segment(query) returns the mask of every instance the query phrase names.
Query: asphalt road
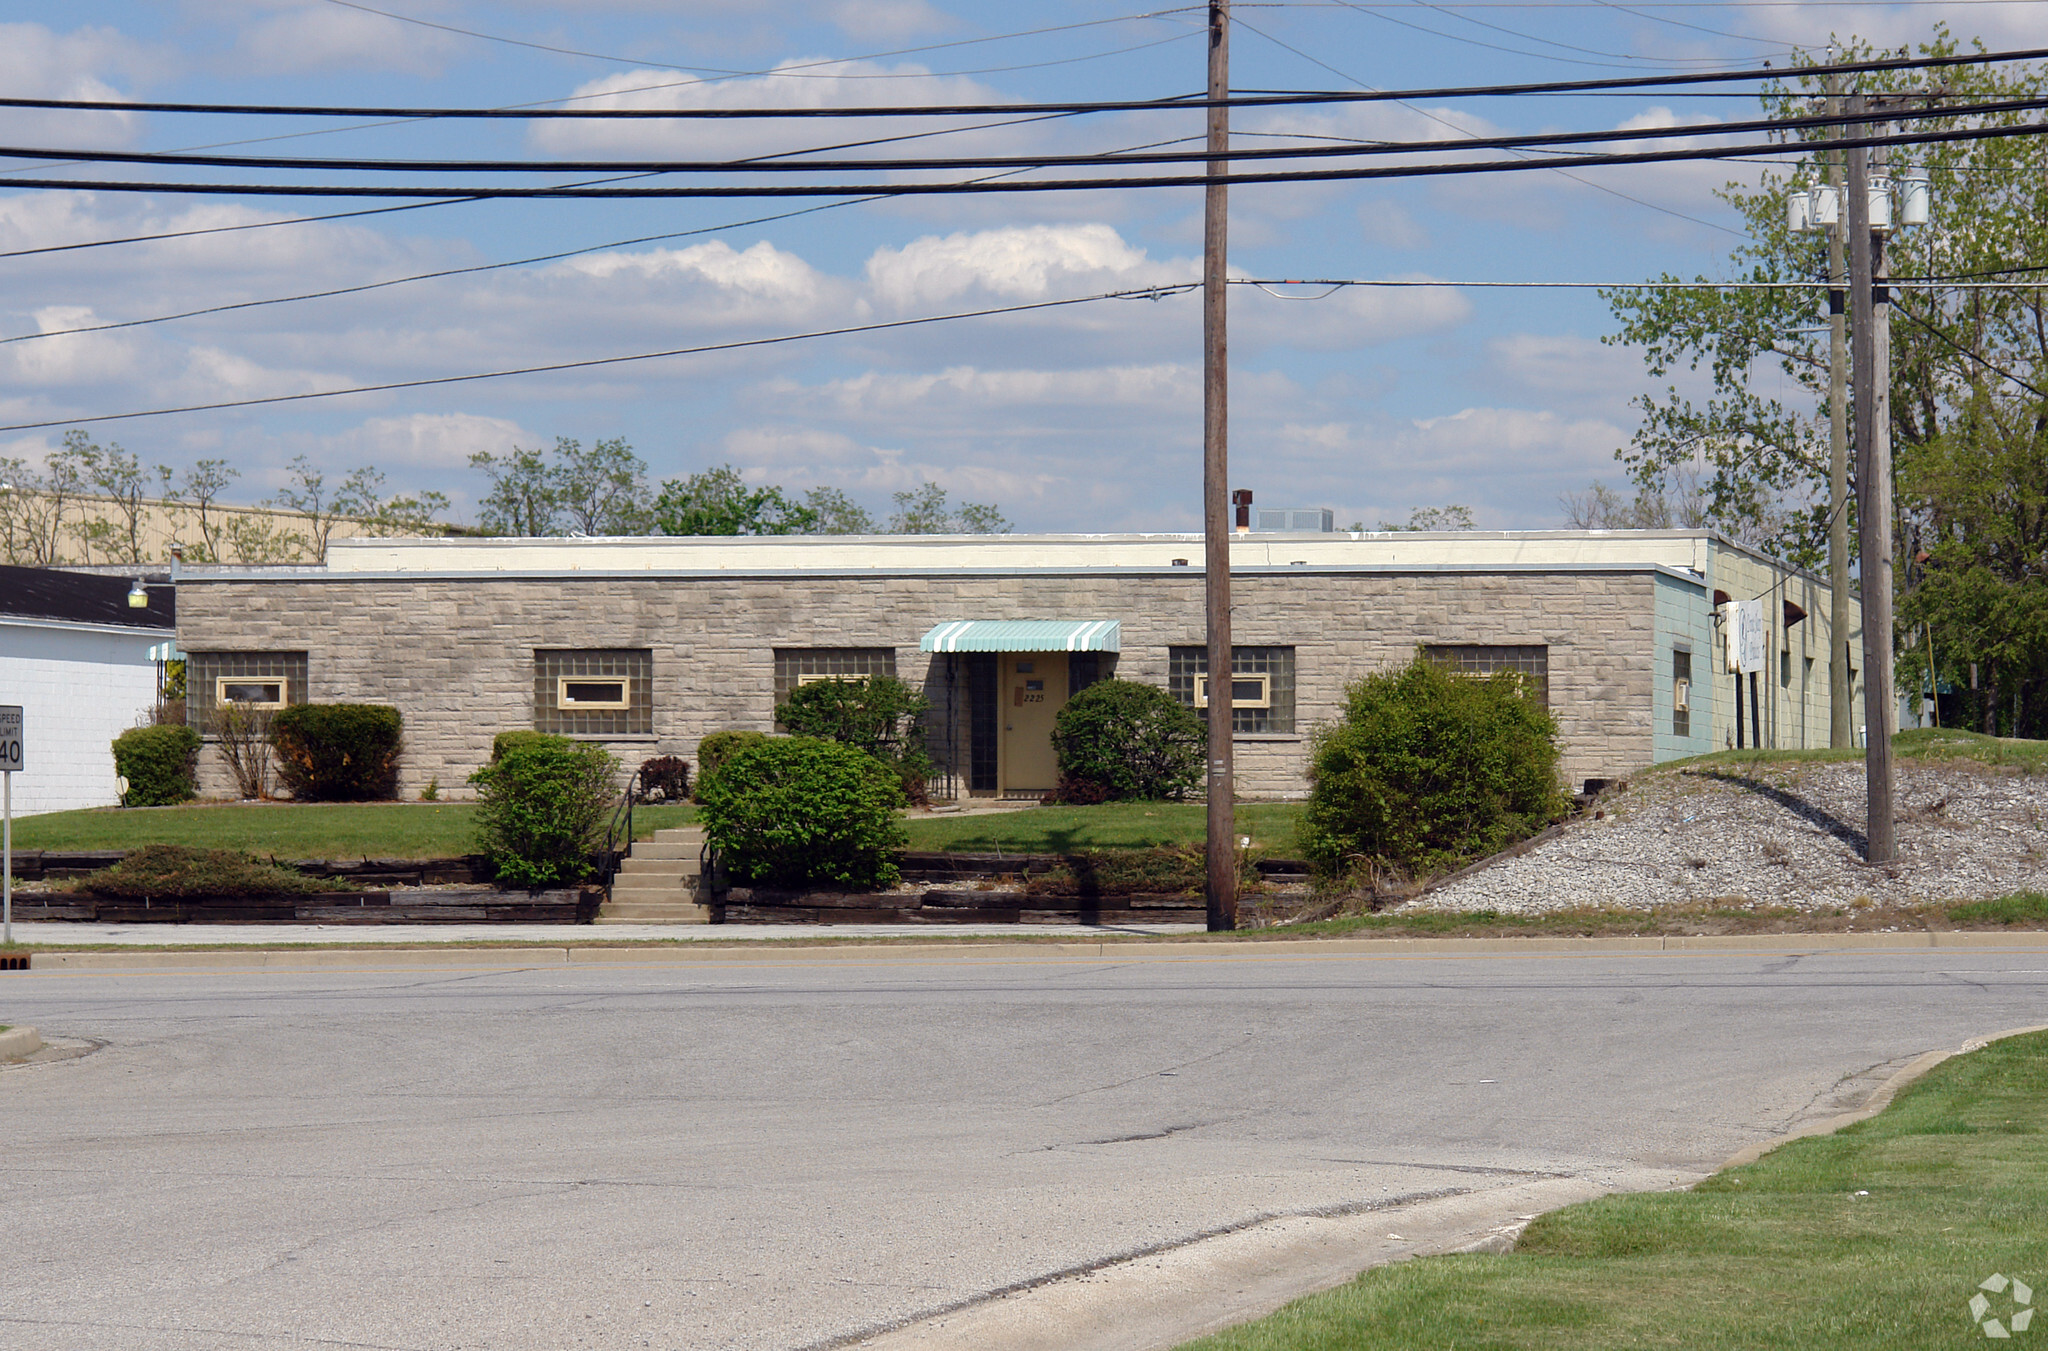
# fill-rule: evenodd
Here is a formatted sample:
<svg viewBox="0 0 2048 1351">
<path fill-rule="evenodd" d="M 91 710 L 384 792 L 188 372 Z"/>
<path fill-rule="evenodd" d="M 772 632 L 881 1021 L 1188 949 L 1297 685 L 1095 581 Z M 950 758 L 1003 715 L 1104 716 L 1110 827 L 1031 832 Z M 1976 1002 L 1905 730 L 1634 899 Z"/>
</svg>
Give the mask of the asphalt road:
<svg viewBox="0 0 2048 1351">
<path fill-rule="evenodd" d="M 1036 1279 L 1280 1214 L 1340 1211 L 1563 1174 L 1631 1188 L 1690 1180 L 1739 1148 L 1845 1106 L 1918 1053 L 2048 1017 L 2048 951 L 1812 955 L 1362 956 L 1269 945 L 1198 957 L 789 959 L 583 967 L 178 974 L 35 973 L 0 975 L 0 1020 L 104 1045 L 81 1058 L 0 1072 L 0 1348 L 153 1350 L 169 1348 L 799 1348 L 826 1345 Z"/>
</svg>

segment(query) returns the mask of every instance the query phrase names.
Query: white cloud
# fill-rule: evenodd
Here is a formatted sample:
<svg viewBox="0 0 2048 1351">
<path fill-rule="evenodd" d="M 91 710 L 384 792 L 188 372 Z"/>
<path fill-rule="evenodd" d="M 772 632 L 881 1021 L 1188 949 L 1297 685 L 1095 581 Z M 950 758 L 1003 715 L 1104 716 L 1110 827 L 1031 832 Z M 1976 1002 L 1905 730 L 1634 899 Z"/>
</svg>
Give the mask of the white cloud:
<svg viewBox="0 0 2048 1351">
<path fill-rule="evenodd" d="M 781 61 L 766 75 L 712 80 L 671 71 L 639 69 L 610 74 L 575 87 L 564 106 L 593 109 L 824 109 L 921 104 L 978 104 L 1007 102 L 998 92 L 966 77 L 933 77 L 919 64 L 807 57 Z M 848 125 L 833 119 L 706 119 L 546 120 L 535 123 L 529 137 L 536 149 L 552 154 L 726 158 L 768 153 L 787 154 L 793 145 L 826 145 L 924 134 L 950 127 L 974 126 L 987 118 L 870 118 Z M 949 135 L 942 140 L 952 153 L 970 142 Z"/>
<path fill-rule="evenodd" d="M 0 84 L 11 96 L 93 100 L 119 100 L 125 97 L 115 82 L 158 71 L 162 60 L 112 28 L 86 27 L 63 34 L 37 23 L 0 23 Z M 133 142 L 143 123 L 140 114 L 116 112 L 77 112 L 0 109 L 0 133 L 16 144 L 56 144 L 94 148 L 123 147 Z"/>
<path fill-rule="evenodd" d="M 323 439 L 323 463 L 357 462 L 411 468 L 419 466 L 466 467 L 473 453 L 503 454 L 516 445 L 546 445 L 544 439 L 506 418 L 464 413 L 419 413 L 402 416 L 372 418 L 346 432 Z"/>
<path fill-rule="evenodd" d="M 459 37 L 369 12 L 319 3 L 287 3 L 281 11 L 259 20 L 242 33 L 238 48 L 241 58 L 274 72 L 357 71 L 368 69 L 428 75 L 437 73 L 457 48 Z M 275 8 L 274 0 L 265 0 L 264 8 Z"/>
<path fill-rule="evenodd" d="M 945 303 L 971 294 L 1026 301 L 1105 290 L 1194 280 L 1199 274 L 1192 260 L 1152 263 L 1143 249 L 1128 244 L 1111 225 L 1094 224 L 1043 225 L 924 237 L 898 249 L 881 248 L 868 261 L 865 274 L 878 302 L 898 310 Z"/>
<path fill-rule="evenodd" d="M 943 31 L 953 26 L 953 20 L 924 0 L 835 0 L 827 8 L 832 21 L 854 40 L 865 44 L 877 40 L 897 40 L 914 35 Z"/>
</svg>

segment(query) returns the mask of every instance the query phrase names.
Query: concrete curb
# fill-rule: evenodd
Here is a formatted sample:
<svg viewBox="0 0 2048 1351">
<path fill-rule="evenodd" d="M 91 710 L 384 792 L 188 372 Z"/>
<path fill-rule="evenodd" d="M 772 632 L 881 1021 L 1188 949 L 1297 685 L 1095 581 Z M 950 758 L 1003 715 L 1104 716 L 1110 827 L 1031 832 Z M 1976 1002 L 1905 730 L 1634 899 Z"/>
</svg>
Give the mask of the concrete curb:
<svg viewBox="0 0 2048 1351">
<path fill-rule="evenodd" d="M 15 1026 L 4 1032 L 0 1032 L 0 1062 L 23 1060 L 41 1050 L 44 1044 L 36 1028 L 28 1026 Z"/>
<path fill-rule="evenodd" d="M 1808 1123 L 1789 1133 L 1743 1149 L 1724 1162 L 1722 1170 L 1752 1164 L 1769 1152 L 1798 1139 L 1834 1133 L 1848 1126 L 1875 1116 L 1889 1106 L 1902 1089 L 1948 1058 L 1973 1052 L 2002 1039 L 2048 1030 L 2048 1023 L 2010 1029 L 1970 1039 L 1954 1050 L 1927 1052 L 1900 1069 L 1875 1090 L 1863 1104 L 1853 1111 Z"/>
<path fill-rule="evenodd" d="M 847 943 L 828 946 L 800 946 L 772 940 L 725 947 L 692 942 L 660 947 L 499 947 L 253 948 L 195 951 L 136 948 L 113 951 L 38 951 L 31 954 L 30 971 L 182 971 L 368 969 L 446 965 L 503 969 L 590 964 L 671 965 L 700 963 L 976 960 L 999 961 L 1070 961 L 1079 958 L 1112 958 L 1118 961 L 1258 958 L 1282 960 L 1330 956 L 1413 957 L 1456 956 L 1535 956 L 1661 953 L 1741 954 L 1910 952 L 1936 950 L 2048 951 L 2048 932 L 1949 931 L 1908 933 L 1556 938 L 1349 938 L 1214 942 L 1086 940 L 1034 943 L 998 941 L 960 944 Z"/>
</svg>

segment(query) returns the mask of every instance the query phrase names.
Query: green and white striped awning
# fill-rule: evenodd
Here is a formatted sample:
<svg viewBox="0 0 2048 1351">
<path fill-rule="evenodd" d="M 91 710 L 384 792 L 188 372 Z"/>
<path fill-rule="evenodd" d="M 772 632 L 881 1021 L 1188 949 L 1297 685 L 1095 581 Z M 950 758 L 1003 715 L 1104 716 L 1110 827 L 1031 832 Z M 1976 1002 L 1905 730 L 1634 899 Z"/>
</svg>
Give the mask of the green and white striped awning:
<svg viewBox="0 0 2048 1351">
<path fill-rule="evenodd" d="M 153 645 L 148 649 L 148 659 L 154 662 L 162 662 L 182 659 L 182 655 L 179 651 L 174 640 L 164 643 Z"/>
<path fill-rule="evenodd" d="M 938 624 L 922 636 L 919 650 L 927 652 L 1120 652 L 1120 622 L 1115 620 L 1077 621 L 1039 620 L 961 620 Z"/>
</svg>

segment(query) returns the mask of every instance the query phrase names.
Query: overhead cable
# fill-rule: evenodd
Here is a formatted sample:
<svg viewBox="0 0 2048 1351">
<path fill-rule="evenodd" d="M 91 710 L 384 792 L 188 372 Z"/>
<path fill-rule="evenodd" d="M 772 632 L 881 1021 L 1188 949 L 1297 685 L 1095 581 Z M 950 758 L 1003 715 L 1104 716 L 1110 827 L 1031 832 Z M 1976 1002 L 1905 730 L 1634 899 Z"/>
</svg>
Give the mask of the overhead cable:
<svg viewBox="0 0 2048 1351">
<path fill-rule="evenodd" d="M 1805 154 L 1816 148 L 1814 143 L 1757 143 L 1610 154 L 1564 155 L 1536 160 L 1454 161 L 1422 164 L 1291 170 L 1223 174 L 1166 174 L 1134 177 L 986 180 L 873 184 L 775 184 L 615 187 L 480 187 L 245 183 L 0 178 L 0 189 L 79 190 L 175 194 L 321 197 L 531 199 L 575 200 L 857 196 L 930 196 L 1180 187 L 1295 182 L 1326 182 L 1456 176 L 1541 170 L 1723 160 Z M 1911 146 L 2041 135 L 2048 127 L 2037 123 L 1831 139 L 1827 149 Z"/>
<path fill-rule="evenodd" d="M 792 159 L 808 150 L 734 160 L 405 160 L 329 157 L 236 156 L 0 146 L 0 158 L 61 159 L 103 163 L 339 172 L 438 173 L 580 173 L 606 170 L 629 174 L 925 171 L 1179 164 L 1380 156 L 1454 150 L 1504 149 L 1664 140 L 1761 132 L 1786 133 L 1883 121 L 1893 123 L 2038 111 L 2048 107 L 2048 95 L 1926 109 L 1896 109 L 1877 119 L 1865 114 L 1829 114 L 1666 126 L 1409 141 L 1384 141 L 1260 148 L 991 156 L 832 159 Z"/>
<path fill-rule="evenodd" d="M 2048 47 L 1780 67 L 1764 66 L 1709 72 L 1675 73 L 1619 79 L 1456 86 L 1401 90 L 1307 91 L 1234 96 L 1216 100 L 1193 96 L 1162 99 L 1025 103 L 776 108 L 573 109 L 505 108 L 420 108 L 188 103 L 0 97 L 0 107 L 101 111 L 324 117 L 385 117 L 409 119 L 600 119 L 758 120 L 763 119 L 994 115 L 1048 112 L 1091 113 L 1313 105 L 1658 88 L 1840 74 L 1874 73 L 2048 59 Z"/>
<path fill-rule="evenodd" d="M 900 329 L 946 322 L 1068 307 L 1115 299 L 1158 299 L 1199 289 L 1198 282 L 1125 289 L 1084 296 L 1025 303 L 726 342 L 477 373 L 417 379 L 171 407 L 2 425 L 0 431 L 20 431 L 266 405 L 594 368 L 667 358 L 780 345 L 814 339 Z"/>
</svg>

